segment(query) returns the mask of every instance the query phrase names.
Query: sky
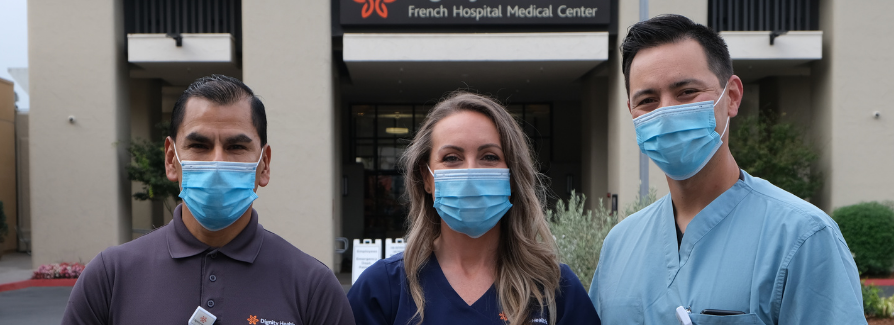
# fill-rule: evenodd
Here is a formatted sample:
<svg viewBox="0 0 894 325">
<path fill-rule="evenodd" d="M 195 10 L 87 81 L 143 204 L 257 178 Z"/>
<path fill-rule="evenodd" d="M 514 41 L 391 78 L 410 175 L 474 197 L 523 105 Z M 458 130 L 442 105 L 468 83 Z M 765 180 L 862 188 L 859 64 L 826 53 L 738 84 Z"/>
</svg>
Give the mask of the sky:
<svg viewBox="0 0 894 325">
<path fill-rule="evenodd" d="M 28 66 L 28 44 L 27 21 L 27 0 L 0 0 L 0 78 L 9 80 L 13 80 L 12 76 L 8 73 L 8 68 L 24 68 Z M 30 108 L 30 102 L 26 91 L 19 84 L 15 84 L 15 92 L 20 96 L 16 106 L 21 110 L 26 111 Z"/>
</svg>

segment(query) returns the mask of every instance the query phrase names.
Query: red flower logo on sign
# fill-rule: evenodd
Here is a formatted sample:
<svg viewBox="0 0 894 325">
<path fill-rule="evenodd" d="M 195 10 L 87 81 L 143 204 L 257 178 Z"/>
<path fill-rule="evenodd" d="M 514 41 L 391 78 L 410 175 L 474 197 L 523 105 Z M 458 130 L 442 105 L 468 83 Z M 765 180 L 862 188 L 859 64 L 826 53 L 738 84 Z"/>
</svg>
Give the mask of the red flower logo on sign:
<svg viewBox="0 0 894 325">
<path fill-rule="evenodd" d="M 397 0 L 354 0 L 355 2 L 364 4 L 361 13 L 362 18 L 367 18 L 375 11 L 379 16 L 383 18 L 387 18 L 388 14 L 387 8 L 384 3 L 391 3 Z"/>
<path fill-rule="evenodd" d="M 205 323 L 207 320 L 208 319 L 204 316 L 203 315 L 200 319 L 201 324 L 202 323 Z"/>
</svg>

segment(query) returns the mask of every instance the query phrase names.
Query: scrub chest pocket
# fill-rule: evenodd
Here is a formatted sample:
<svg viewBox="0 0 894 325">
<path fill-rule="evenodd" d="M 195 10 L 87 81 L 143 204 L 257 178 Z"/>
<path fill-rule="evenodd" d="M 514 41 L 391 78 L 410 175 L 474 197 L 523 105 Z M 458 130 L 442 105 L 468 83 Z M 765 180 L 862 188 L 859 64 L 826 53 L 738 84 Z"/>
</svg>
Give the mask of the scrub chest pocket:
<svg viewBox="0 0 894 325">
<path fill-rule="evenodd" d="M 765 323 L 760 320 L 756 314 L 733 315 L 725 316 L 697 314 L 690 314 L 690 317 L 694 325 L 743 325 L 747 324 L 752 325 L 764 325 Z"/>
<path fill-rule="evenodd" d="M 623 315 L 623 319 L 611 319 L 613 320 L 602 319 L 603 324 L 627 324 L 631 325 L 638 324 L 645 324 L 644 317 L 644 312 L 641 301 L 637 298 L 633 297 L 624 297 L 610 300 L 602 303 L 601 309 L 608 311 L 613 315 Z"/>
</svg>

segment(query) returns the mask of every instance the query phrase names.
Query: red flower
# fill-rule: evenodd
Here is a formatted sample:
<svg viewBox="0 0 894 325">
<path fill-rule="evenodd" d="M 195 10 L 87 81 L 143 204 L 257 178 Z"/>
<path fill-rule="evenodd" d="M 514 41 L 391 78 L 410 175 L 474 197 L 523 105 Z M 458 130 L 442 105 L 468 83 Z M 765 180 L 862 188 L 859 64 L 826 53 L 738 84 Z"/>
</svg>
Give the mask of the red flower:
<svg viewBox="0 0 894 325">
<path fill-rule="evenodd" d="M 367 18 L 375 11 L 379 16 L 383 18 L 387 18 L 388 14 L 387 8 L 384 3 L 391 3 L 397 0 L 354 0 L 355 2 L 364 4 L 361 13 L 362 18 Z"/>
</svg>

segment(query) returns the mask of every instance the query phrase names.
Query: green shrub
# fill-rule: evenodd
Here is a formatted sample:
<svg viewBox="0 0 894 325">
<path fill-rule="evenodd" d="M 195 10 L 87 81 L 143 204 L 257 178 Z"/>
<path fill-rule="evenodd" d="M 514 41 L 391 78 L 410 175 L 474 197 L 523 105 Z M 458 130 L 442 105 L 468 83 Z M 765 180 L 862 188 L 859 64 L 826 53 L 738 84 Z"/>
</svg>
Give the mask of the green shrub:
<svg viewBox="0 0 894 325">
<path fill-rule="evenodd" d="M 854 259 L 861 274 L 870 275 L 888 275 L 894 261 L 894 210 L 877 202 L 868 202 L 842 207 L 834 210 L 832 217 L 837 222 L 846 241 L 854 256 Z"/>
<path fill-rule="evenodd" d="M 894 296 L 884 298 L 879 296 L 880 291 L 879 288 L 873 285 L 865 285 L 865 283 L 861 283 L 864 308 L 864 314 L 867 316 L 872 316 L 882 318 L 887 318 L 894 317 Z"/>
<path fill-rule="evenodd" d="M 801 130 L 789 123 L 778 122 L 778 119 L 767 117 L 761 118 L 754 116 L 748 116 L 739 121 L 734 136 L 730 136 L 730 150 L 740 168 L 754 176 L 762 178 L 779 187 L 805 200 L 809 200 L 822 185 L 822 176 L 810 166 L 818 159 L 819 155 L 812 147 L 806 144 L 801 134 Z"/>
<path fill-rule="evenodd" d="M 636 212 L 657 200 L 655 189 L 650 189 L 649 197 L 642 201 L 639 197 L 625 208 L 623 214 L 612 213 L 606 206 L 601 198 L 595 210 L 584 210 L 586 196 L 573 191 L 567 203 L 561 200 L 556 203 L 555 209 L 547 210 L 547 218 L 550 222 L 550 229 L 557 242 L 561 262 L 567 264 L 572 271 L 576 274 L 585 288 L 589 288 L 599 257 L 604 240 L 610 229 L 627 216 Z"/>
</svg>

